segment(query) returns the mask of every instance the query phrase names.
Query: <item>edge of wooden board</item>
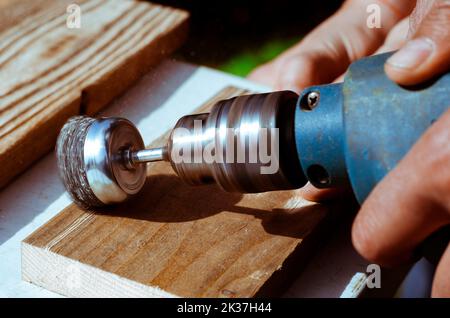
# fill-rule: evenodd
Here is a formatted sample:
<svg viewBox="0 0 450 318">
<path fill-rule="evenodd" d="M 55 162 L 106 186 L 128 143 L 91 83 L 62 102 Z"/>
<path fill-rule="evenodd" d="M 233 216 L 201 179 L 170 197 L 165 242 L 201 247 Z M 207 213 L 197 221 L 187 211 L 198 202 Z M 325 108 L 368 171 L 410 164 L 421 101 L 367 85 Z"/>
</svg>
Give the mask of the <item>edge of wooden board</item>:
<svg viewBox="0 0 450 318">
<path fill-rule="evenodd" d="M 104 298 L 133 297 L 162 298 L 172 298 L 179 297 L 163 290 L 155 286 L 149 286 L 125 278 L 117 275 L 74 260 L 45 249 L 39 248 L 22 241 L 21 247 L 22 255 L 22 278 L 23 280 L 46 288 L 54 292 L 72 297 L 95 298 L 99 297 Z M 38 262 L 43 262 L 46 266 L 40 266 Z M 47 288 L 50 286 L 57 286 L 54 288 Z M 49 271 L 53 275 L 48 275 Z"/>
<path fill-rule="evenodd" d="M 22 274 L 22 280 L 29 282 L 59 294 L 69 297 L 85 297 L 120 298 L 129 297 L 166 298 L 185 297 L 170 293 L 154 285 L 146 285 L 120 276 L 116 274 L 78 261 L 56 253 L 47 248 L 37 247 L 24 240 L 21 244 Z M 308 262 L 307 258 L 323 243 L 323 236 L 332 229 L 332 223 L 331 210 L 316 226 L 313 231 L 295 247 L 291 253 L 263 284 L 254 295 L 254 297 L 279 297 L 290 287 L 293 278 L 301 272 Z"/>
</svg>

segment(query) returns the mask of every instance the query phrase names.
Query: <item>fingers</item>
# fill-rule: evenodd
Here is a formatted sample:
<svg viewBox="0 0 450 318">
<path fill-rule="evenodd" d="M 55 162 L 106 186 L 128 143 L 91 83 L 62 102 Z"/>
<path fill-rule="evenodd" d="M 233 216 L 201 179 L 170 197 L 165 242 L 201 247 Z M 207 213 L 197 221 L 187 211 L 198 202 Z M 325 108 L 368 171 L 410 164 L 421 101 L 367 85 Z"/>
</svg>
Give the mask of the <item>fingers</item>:
<svg viewBox="0 0 450 318">
<path fill-rule="evenodd" d="M 450 223 L 450 199 L 448 195 L 450 187 L 450 171 L 449 167 L 450 157 L 450 109 L 434 124 L 427 131 L 393 171 L 386 176 L 372 192 L 363 205 L 354 222 L 352 233 L 352 237 L 355 248 L 366 258 L 374 262 L 386 265 L 394 265 L 409 259 L 412 255 L 414 248 L 434 231 L 446 224 Z"/>
<path fill-rule="evenodd" d="M 424 10 L 429 10 L 423 18 L 417 18 L 416 16 L 421 14 L 421 10 L 416 10 L 412 17 L 412 21 L 420 20 L 420 23 L 412 37 L 405 46 L 392 56 L 386 63 L 385 68 L 387 75 L 396 82 L 402 85 L 413 85 L 418 84 L 446 71 L 450 68 L 450 0 L 435 0 L 431 8 L 424 7 Z"/>
<path fill-rule="evenodd" d="M 410 25 L 409 18 L 404 18 L 391 30 L 387 36 L 385 41 L 381 47 L 374 53 L 379 54 L 394 51 L 400 49 L 405 43 L 407 39 L 408 32 L 410 28 L 409 25 Z"/>
<path fill-rule="evenodd" d="M 330 59 L 326 57 L 322 57 L 320 53 L 300 53 L 292 55 L 287 55 L 280 58 L 273 62 L 264 65 L 254 70 L 248 77 L 249 79 L 271 87 L 276 90 L 290 90 L 298 92 L 306 87 L 325 82 L 324 75 L 327 79 L 329 77 L 323 72 L 321 72 L 319 66 L 322 61 L 329 64 Z M 331 67 L 333 67 L 334 63 L 332 63 Z"/>
<path fill-rule="evenodd" d="M 308 183 L 303 188 L 299 190 L 299 195 L 309 201 L 318 202 L 322 202 L 331 200 L 335 199 L 339 197 L 348 197 L 348 195 L 351 195 L 351 189 L 347 188 L 337 188 L 321 189 L 315 188 L 312 184 Z"/>
<path fill-rule="evenodd" d="M 261 82 L 276 89 L 290 89 L 298 92 L 307 86 L 328 83 L 344 73 L 350 63 L 357 59 L 374 53 L 383 43 L 388 31 L 399 21 L 410 13 L 411 7 L 409 0 L 380 0 L 376 2 L 382 9 L 383 28 L 367 28 L 367 6 L 375 2 L 371 0 L 348 0 L 339 11 L 309 34 L 306 38 L 273 61 L 255 70 L 248 78 Z M 402 3 L 396 8 L 393 3 Z"/>
<path fill-rule="evenodd" d="M 272 62 L 267 64 L 263 65 L 253 70 L 247 77 L 249 80 L 265 85 L 269 87 L 275 88 L 275 75 L 277 71 L 275 66 Z"/>
<path fill-rule="evenodd" d="M 375 54 L 378 54 L 399 49 L 403 45 L 406 40 L 409 28 L 409 18 L 405 18 L 395 26 L 389 33 L 383 45 L 377 50 Z M 351 189 L 318 189 L 309 183 L 300 190 L 300 195 L 304 198 L 310 201 L 317 202 L 322 202 L 332 200 L 337 198 L 341 196 L 350 195 Z M 334 82 L 343 82 L 345 73 L 341 75 L 341 76 L 334 80 Z"/>
<path fill-rule="evenodd" d="M 337 194 L 335 189 L 320 189 L 316 188 L 311 184 L 308 182 L 299 192 L 300 195 L 307 200 L 315 202 L 321 202 L 329 200 L 334 198 L 339 194 Z"/>
<path fill-rule="evenodd" d="M 436 270 L 433 283 L 432 292 L 432 297 L 450 297 L 450 244 L 449 244 L 440 261 Z"/>
<path fill-rule="evenodd" d="M 288 57 L 280 61 L 275 87 L 277 90 L 286 89 L 292 90 L 298 92 L 309 86 L 327 83 L 332 81 L 346 70 L 350 62 L 344 55 L 334 54 L 330 51 L 324 53 L 318 51 L 316 52 L 303 52 Z"/>
</svg>

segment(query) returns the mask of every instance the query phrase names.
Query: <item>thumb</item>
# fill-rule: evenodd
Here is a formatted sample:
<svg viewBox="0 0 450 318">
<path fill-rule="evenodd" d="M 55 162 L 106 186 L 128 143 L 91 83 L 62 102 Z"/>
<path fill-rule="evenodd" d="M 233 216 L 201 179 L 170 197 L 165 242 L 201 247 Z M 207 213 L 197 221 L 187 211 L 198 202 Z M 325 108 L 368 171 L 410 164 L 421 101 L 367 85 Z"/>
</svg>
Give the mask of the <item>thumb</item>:
<svg viewBox="0 0 450 318">
<path fill-rule="evenodd" d="M 394 81 L 402 85 L 413 85 L 421 83 L 450 69 L 450 0 L 435 0 L 425 17 L 421 21 L 414 36 L 397 52 L 393 56 L 389 58 L 385 66 L 385 70 L 388 76 Z"/>
</svg>

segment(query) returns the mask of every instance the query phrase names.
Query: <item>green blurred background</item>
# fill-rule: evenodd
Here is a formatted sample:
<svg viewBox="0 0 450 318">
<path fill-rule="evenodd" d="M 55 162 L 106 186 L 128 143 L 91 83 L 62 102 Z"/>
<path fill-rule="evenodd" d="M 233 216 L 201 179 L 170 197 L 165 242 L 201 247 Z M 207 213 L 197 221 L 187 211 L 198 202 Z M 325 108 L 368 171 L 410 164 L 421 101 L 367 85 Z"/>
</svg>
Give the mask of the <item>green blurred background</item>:
<svg viewBox="0 0 450 318">
<path fill-rule="evenodd" d="M 192 63 L 204 65 L 222 70 L 240 76 L 246 76 L 254 67 L 272 59 L 298 41 L 314 27 L 338 9 L 343 0 L 290 1 L 284 0 L 239 1 L 235 0 L 223 1 L 203 1 L 157 0 L 157 2 L 167 5 L 185 9 L 191 13 L 190 30 L 189 38 L 185 45 L 177 52 L 176 57 Z"/>
</svg>

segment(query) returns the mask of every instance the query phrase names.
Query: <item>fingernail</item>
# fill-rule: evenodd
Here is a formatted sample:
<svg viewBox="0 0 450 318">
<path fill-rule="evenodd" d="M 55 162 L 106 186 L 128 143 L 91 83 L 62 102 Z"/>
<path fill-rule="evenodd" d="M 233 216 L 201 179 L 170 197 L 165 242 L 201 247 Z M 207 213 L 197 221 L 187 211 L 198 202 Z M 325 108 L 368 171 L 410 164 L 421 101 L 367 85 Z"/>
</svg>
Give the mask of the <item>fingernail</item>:
<svg viewBox="0 0 450 318">
<path fill-rule="evenodd" d="M 393 55 L 387 60 L 387 63 L 397 68 L 412 69 L 417 67 L 424 63 L 431 56 L 435 49 L 434 42 L 428 38 L 418 38 L 410 41 L 401 49 Z"/>
</svg>

